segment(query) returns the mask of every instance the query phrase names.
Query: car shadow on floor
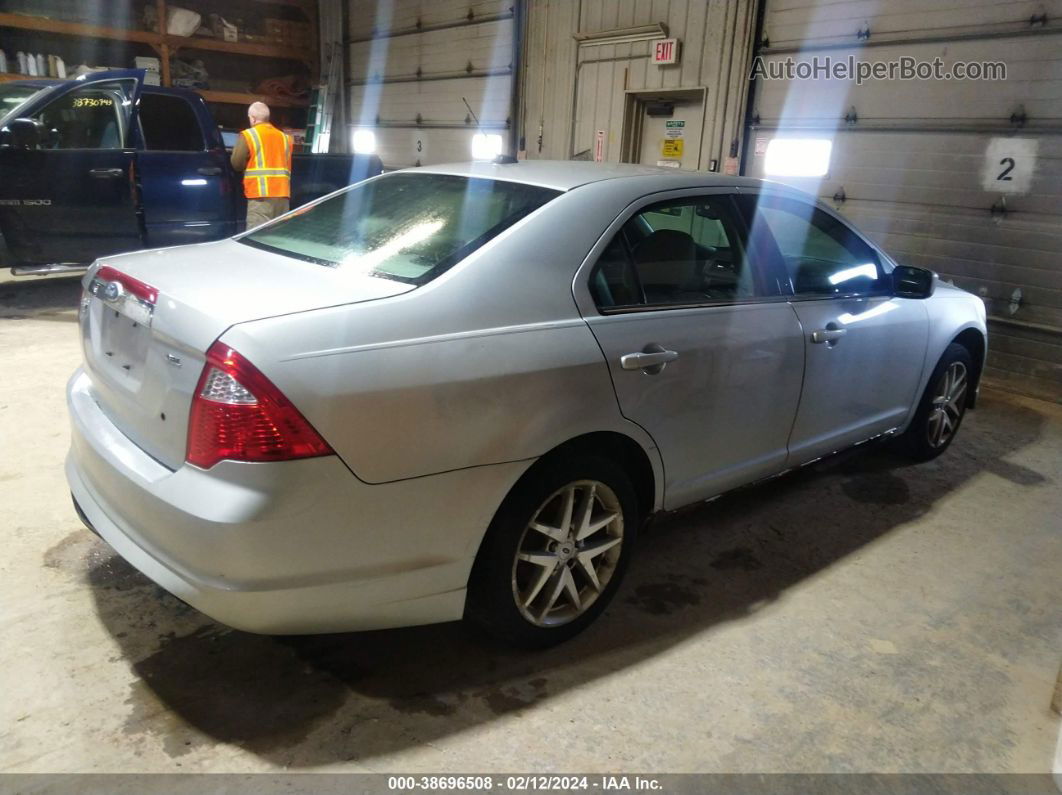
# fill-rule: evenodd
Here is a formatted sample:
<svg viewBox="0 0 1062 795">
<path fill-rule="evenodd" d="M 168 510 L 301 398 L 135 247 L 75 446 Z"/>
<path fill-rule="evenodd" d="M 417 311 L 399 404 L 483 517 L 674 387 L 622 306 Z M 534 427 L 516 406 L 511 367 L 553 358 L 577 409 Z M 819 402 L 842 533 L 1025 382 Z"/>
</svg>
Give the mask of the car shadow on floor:
<svg viewBox="0 0 1062 795">
<path fill-rule="evenodd" d="M 135 735 L 155 735 L 174 758 L 217 741 L 234 744 L 280 765 L 298 767 L 369 758 L 439 739 L 514 713 L 641 662 L 718 624 L 742 619 L 781 597 L 789 589 L 907 522 L 917 519 L 974 477 L 988 471 L 1026 488 L 1044 482 L 1043 475 L 1004 460 L 1007 455 L 1038 439 L 1045 417 L 1024 405 L 989 395 L 968 421 L 952 449 L 941 459 L 914 467 L 883 446 L 860 450 L 656 521 L 642 538 L 629 574 L 610 609 L 586 633 L 563 646 L 536 654 L 503 649 L 457 624 L 364 633 L 279 638 L 248 634 L 223 628 L 160 590 L 95 539 L 84 566 L 101 618 L 139 680 L 132 686 L 126 732 Z"/>
</svg>

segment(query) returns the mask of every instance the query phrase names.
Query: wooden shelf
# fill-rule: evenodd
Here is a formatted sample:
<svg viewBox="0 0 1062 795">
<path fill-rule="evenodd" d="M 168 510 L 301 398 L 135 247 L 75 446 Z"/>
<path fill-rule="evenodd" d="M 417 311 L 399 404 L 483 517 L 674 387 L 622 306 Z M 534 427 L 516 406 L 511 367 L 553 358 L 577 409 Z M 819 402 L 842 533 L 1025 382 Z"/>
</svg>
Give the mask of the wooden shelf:
<svg viewBox="0 0 1062 795">
<path fill-rule="evenodd" d="M 303 50 L 272 44 L 245 42 L 226 42 L 221 40 L 204 37 L 182 37 L 166 35 L 163 40 L 172 50 L 189 49 L 214 51 L 263 57 L 302 61 L 310 60 L 312 56 Z"/>
<path fill-rule="evenodd" d="M 89 25 L 7 12 L 0 12 L 0 27 L 10 27 L 29 31 L 137 42 L 149 44 L 161 44 L 162 38 L 158 33 L 140 30 Z"/>
<path fill-rule="evenodd" d="M 0 12 L 0 26 L 43 33 L 66 35 L 134 42 L 148 44 L 156 48 L 168 47 L 171 52 L 183 49 L 206 50 L 259 57 L 312 62 L 314 58 L 313 51 L 272 44 L 244 42 L 230 42 L 204 37 L 182 37 L 141 30 L 105 27 L 43 18 L 7 12 Z"/>
<path fill-rule="evenodd" d="M 262 101 L 271 107 L 303 108 L 308 106 L 308 100 L 303 100 L 270 96 L 265 94 L 257 94 L 227 91 L 197 90 L 200 95 L 209 102 L 232 104 L 249 105 L 255 101 Z"/>
<path fill-rule="evenodd" d="M 149 45 L 160 58 L 162 86 L 170 86 L 170 58 L 181 50 L 209 51 L 262 58 L 295 61 L 308 65 L 312 81 L 317 79 L 317 46 L 301 48 L 285 45 L 242 41 L 231 42 L 205 37 L 183 37 L 152 31 L 84 24 L 8 12 L 0 12 L 0 28 L 10 28 L 37 33 L 130 42 Z M 306 108 L 309 104 L 307 100 L 276 97 L 248 92 L 209 90 L 197 92 L 211 103 L 246 105 L 260 99 L 274 108 Z M 315 31 L 317 23 L 316 0 L 256 0 L 256 2 L 299 8 L 310 21 Z M 0 75 L 0 82 L 36 78 L 25 75 L 8 73 Z M 159 19 L 165 19 L 166 0 L 156 0 Z"/>
<path fill-rule="evenodd" d="M 21 80 L 29 80 L 40 79 L 42 78 L 14 73 L 0 73 L 0 83 Z"/>
<path fill-rule="evenodd" d="M 264 4 L 290 6 L 298 9 L 308 16 L 316 13 L 316 9 L 315 0 L 253 0 L 256 2 Z"/>
</svg>

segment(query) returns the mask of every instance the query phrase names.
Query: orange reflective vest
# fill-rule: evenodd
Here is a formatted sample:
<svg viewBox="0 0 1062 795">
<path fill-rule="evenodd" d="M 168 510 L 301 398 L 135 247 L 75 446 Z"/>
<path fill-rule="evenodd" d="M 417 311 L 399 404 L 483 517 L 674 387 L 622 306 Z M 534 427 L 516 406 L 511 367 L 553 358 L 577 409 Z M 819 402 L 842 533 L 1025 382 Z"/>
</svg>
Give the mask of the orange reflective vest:
<svg viewBox="0 0 1062 795">
<path fill-rule="evenodd" d="M 247 199 L 272 198 L 290 198 L 290 182 L 292 155 L 292 138 L 269 123 L 260 123 L 242 132 L 249 151 L 249 156 L 244 176 L 244 189 Z"/>
</svg>

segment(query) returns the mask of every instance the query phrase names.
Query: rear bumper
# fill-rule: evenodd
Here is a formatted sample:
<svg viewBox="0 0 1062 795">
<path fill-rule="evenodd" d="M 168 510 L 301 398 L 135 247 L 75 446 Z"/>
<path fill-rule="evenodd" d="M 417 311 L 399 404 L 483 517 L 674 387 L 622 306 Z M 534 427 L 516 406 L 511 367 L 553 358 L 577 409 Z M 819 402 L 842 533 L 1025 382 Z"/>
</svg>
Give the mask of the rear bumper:
<svg viewBox="0 0 1062 795">
<path fill-rule="evenodd" d="M 68 403 L 72 424 L 72 443 L 65 470 L 75 502 L 87 523 L 127 561 L 159 585 L 216 620 L 245 631 L 278 634 L 346 631 L 422 624 L 458 619 L 462 616 L 468 575 L 482 536 L 496 508 L 528 463 L 495 465 L 380 485 L 363 484 L 334 456 L 266 465 L 223 461 L 207 472 L 186 465 L 173 472 L 150 458 L 115 427 L 94 402 L 89 377 L 79 369 L 68 384 Z"/>
</svg>

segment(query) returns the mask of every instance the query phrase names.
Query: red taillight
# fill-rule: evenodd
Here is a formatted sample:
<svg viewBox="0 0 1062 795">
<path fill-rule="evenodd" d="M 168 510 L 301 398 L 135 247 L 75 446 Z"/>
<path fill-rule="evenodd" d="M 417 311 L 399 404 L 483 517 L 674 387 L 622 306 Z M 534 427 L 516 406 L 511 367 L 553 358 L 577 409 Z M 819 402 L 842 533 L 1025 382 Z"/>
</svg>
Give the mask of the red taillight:
<svg viewBox="0 0 1062 795">
<path fill-rule="evenodd" d="M 108 265 L 103 265 L 94 273 L 95 278 L 105 282 L 115 282 L 121 285 L 125 291 L 135 296 L 142 301 L 148 304 L 155 305 L 157 301 L 158 291 L 157 289 Z"/>
<path fill-rule="evenodd" d="M 206 469 L 225 459 L 252 462 L 279 461 L 334 454 L 332 450 L 305 418 L 263 374 L 237 352 L 217 341 L 207 353 L 205 365 L 194 395 L 189 420 L 187 463 Z"/>
</svg>

